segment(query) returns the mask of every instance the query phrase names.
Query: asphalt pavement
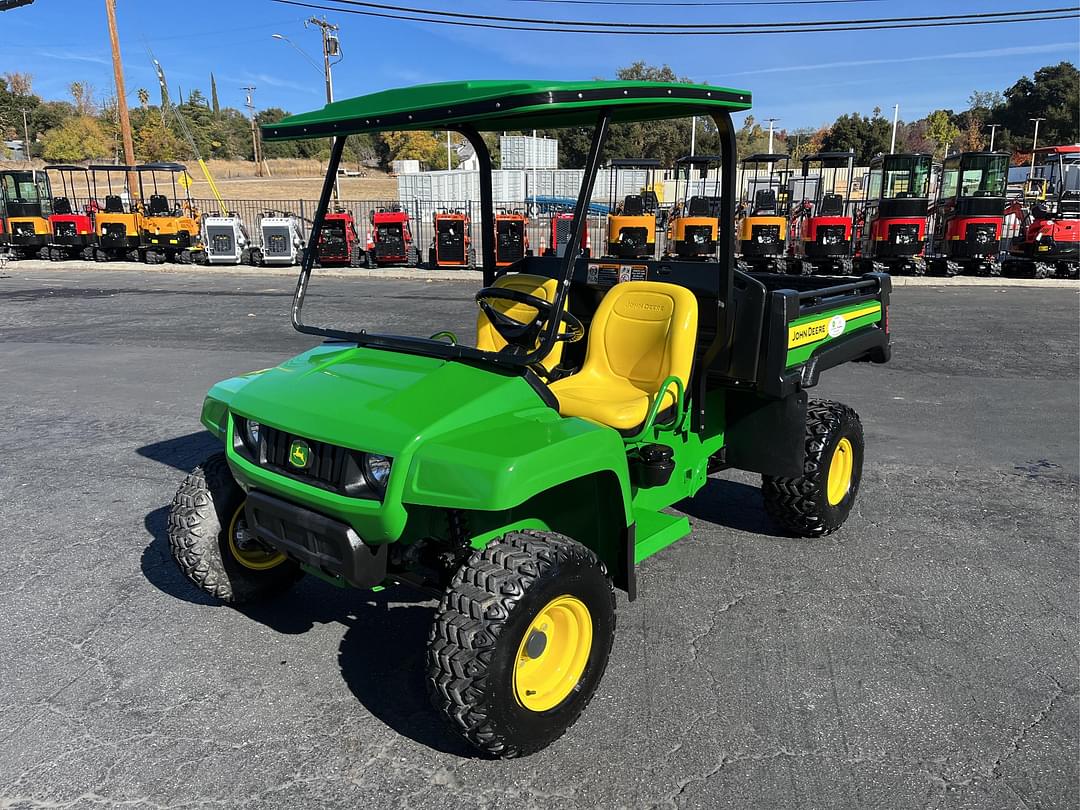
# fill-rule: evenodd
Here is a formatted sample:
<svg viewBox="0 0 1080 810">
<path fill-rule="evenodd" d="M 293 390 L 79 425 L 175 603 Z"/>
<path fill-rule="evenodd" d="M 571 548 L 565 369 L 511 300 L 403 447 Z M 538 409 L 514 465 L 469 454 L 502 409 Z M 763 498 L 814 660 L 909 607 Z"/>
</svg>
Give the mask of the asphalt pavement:
<svg viewBox="0 0 1080 810">
<path fill-rule="evenodd" d="M 679 508 L 691 518 L 693 534 L 640 566 L 638 601 L 618 603 L 618 632 L 609 668 L 594 701 L 566 737 L 531 758 L 504 762 L 478 758 L 444 730 L 424 695 L 422 662 L 434 604 L 401 587 L 374 594 L 339 590 L 310 576 L 274 604 L 240 610 L 219 606 L 188 583 L 173 565 L 164 531 L 166 508 L 184 473 L 217 447 L 197 422 L 202 396 L 217 379 L 270 365 L 313 344 L 288 326 L 293 280 L 286 275 L 22 268 L 12 264 L 0 276 L 0 458 L 0 807 L 713 808 L 1073 808 L 1080 804 L 1078 757 L 1079 312 L 1077 287 L 919 286 L 897 288 L 893 301 L 894 360 L 888 365 L 853 364 L 824 373 L 816 396 L 842 400 L 861 412 L 868 451 L 859 501 L 843 531 L 818 541 L 785 538 L 765 519 L 755 476 L 725 472 Z M 413 334 L 474 329 L 473 281 L 316 277 L 307 318 Z"/>
</svg>

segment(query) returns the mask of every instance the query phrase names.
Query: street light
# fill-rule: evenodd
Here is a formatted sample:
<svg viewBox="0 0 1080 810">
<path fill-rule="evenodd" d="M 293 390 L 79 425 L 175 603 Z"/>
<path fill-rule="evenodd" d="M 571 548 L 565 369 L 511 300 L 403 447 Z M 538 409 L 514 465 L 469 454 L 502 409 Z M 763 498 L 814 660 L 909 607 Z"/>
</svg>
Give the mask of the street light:
<svg viewBox="0 0 1080 810">
<path fill-rule="evenodd" d="M 1035 153 L 1037 146 L 1038 131 L 1040 122 L 1046 120 L 1044 117 L 1037 117 L 1028 119 L 1035 123 L 1034 131 L 1032 153 L 1031 166 L 1029 172 L 1029 179 L 1033 176 L 1035 161 Z"/>
<path fill-rule="evenodd" d="M 990 123 L 985 125 L 990 128 L 991 132 L 989 150 L 992 152 L 994 148 L 994 142 L 996 133 L 996 129 L 1003 125 L 996 123 Z"/>
<path fill-rule="evenodd" d="M 279 33 L 272 33 L 272 38 L 286 42 L 305 58 L 312 66 L 314 68 L 321 73 L 322 70 L 312 57 L 309 56 L 303 49 L 298 46 L 287 37 Z"/>
<path fill-rule="evenodd" d="M 338 35 L 338 26 L 323 19 L 312 17 L 304 21 L 305 29 L 310 25 L 318 26 L 321 30 L 324 61 L 323 70 L 325 80 L 326 100 L 328 104 L 333 102 L 332 65 L 340 62 L 343 56 Z M 279 33 L 273 33 L 272 38 L 286 42 L 301 54 L 315 69 L 319 70 L 318 64 L 302 49 L 285 36 Z M 338 180 L 335 175 L 334 184 L 334 200 L 340 199 Z M 337 137 L 330 137 L 331 150 Z M 333 63 L 329 60 L 331 56 L 338 57 Z"/>
</svg>

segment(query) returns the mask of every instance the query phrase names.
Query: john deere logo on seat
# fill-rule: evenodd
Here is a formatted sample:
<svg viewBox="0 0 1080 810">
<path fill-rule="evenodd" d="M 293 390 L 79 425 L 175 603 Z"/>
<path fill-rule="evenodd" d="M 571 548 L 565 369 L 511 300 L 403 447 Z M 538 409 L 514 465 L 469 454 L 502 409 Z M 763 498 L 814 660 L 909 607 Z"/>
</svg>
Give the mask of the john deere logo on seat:
<svg viewBox="0 0 1080 810">
<path fill-rule="evenodd" d="M 289 457 L 289 461 L 292 466 L 302 469 L 306 469 L 309 465 L 311 461 L 311 450 L 308 444 L 298 439 L 293 441 L 290 447 Z"/>
</svg>

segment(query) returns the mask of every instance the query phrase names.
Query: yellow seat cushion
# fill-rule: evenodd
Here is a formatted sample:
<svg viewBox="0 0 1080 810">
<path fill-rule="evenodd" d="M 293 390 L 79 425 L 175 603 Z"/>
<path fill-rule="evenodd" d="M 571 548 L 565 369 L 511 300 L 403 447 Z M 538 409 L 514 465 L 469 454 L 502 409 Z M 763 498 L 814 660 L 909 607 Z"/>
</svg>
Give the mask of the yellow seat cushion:
<svg viewBox="0 0 1080 810">
<path fill-rule="evenodd" d="M 624 282 L 613 287 L 601 302 L 590 326 L 585 361 L 579 372 L 552 383 L 550 388 L 558 400 L 561 415 L 584 417 L 620 430 L 631 430 L 642 424 L 664 380 L 669 376 L 678 377 L 686 388 L 690 377 L 697 330 L 697 302 L 692 292 L 681 286 L 657 282 Z M 668 388 L 660 405 L 660 411 L 676 403 L 674 391 Z"/>
<path fill-rule="evenodd" d="M 513 289 L 537 297 L 550 303 L 554 302 L 557 292 L 557 280 L 539 275 L 517 273 L 504 275 L 498 278 L 492 286 L 503 289 Z M 482 350 L 498 352 L 508 345 L 481 310 L 477 319 L 477 332 L 476 347 Z M 526 304 L 503 300 L 492 300 L 491 304 L 496 310 L 526 324 L 537 317 L 537 311 Z M 563 342 L 559 341 L 540 362 L 543 367 L 549 370 L 554 369 L 562 359 Z M 564 326 L 560 326 L 560 331 L 564 331 Z M 569 304 L 569 295 L 565 303 Z"/>
</svg>

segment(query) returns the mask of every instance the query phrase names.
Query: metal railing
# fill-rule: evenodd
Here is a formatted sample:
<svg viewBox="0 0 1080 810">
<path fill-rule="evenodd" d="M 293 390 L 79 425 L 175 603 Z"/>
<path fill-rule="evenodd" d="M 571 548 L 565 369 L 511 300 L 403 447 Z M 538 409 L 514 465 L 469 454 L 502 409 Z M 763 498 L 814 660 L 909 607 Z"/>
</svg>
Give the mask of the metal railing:
<svg viewBox="0 0 1080 810">
<path fill-rule="evenodd" d="M 481 256 L 483 239 L 479 205 L 473 201 L 383 200 L 341 200 L 332 207 L 352 214 L 362 244 L 368 239 L 372 214 L 377 211 L 399 209 L 408 213 L 414 242 L 422 258 L 426 258 L 434 237 L 434 214 L 443 211 L 458 211 L 466 213 L 470 218 L 471 238 L 477 256 Z M 224 199 L 225 208 L 241 218 L 255 243 L 259 244 L 258 219 L 264 214 L 294 214 L 300 219 L 305 238 L 309 235 L 317 204 L 315 199 L 299 199 L 277 200 Z M 551 216 L 565 210 L 557 205 L 538 206 L 521 201 L 495 202 L 496 212 L 530 212 L 527 229 L 530 247 L 536 254 L 551 246 Z M 590 214 L 588 223 L 590 243 L 595 255 L 606 238 L 607 216 Z M 200 211 L 209 215 L 217 215 L 218 205 L 215 199 L 199 198 L 193 201 Z"/>
</svg>

